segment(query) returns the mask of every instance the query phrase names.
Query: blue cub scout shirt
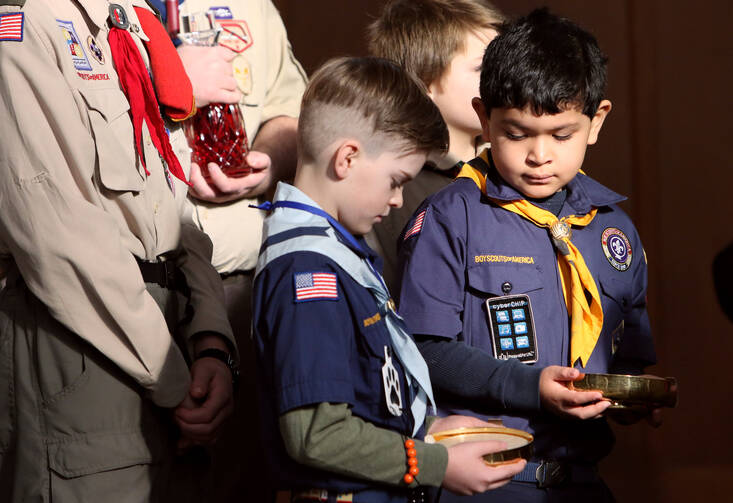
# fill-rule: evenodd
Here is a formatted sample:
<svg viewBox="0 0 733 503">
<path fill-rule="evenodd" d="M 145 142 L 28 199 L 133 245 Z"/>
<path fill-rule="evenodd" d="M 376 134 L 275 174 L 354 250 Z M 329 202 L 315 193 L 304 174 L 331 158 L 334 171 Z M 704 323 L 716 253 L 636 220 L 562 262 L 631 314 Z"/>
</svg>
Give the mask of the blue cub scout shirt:
<svg viewBox="0 0 733 503">
<path fill-rule="evenodd" d="M 258 358 L 260 395 L 264 417 L 265 445 L 270 445 L 273 467 L 281 482 L 289 487 L 324 488 L 338 492 L 360 491 L 375 485 L 296 464 L 285 452 L 278 427 L 278 417 L 293 409 L 325 402 L 350 404 L 353 415 L 377 426 L 410 436 L 413 425 L 403 368 L 393 352 L 392 361 L 399 375 L 403 412 L 398 418 L 387 411 L 381 371 L 385 361 L 385 346 L 391 347 L 390 336 L 384 320 L 378 313 L 377 305 L 371 293 L 356 282 L 332 260 L 318 253 L 299 251 L 276 258 L 259 273 L 254 283 L 254 335 Z M 322 298 L 296 299 L 296 288 L 303 288 L 304 283 L 293 281 L 296 275 L 319 272 L 336 275 L 337 295 L 329 293 Z M 288 231 L 288 236 L 270 236 L 263 246 L 294 235 Z M 373 261 L 377 258 L 361 239 L 360 243 Z M 297 231 L 323 233 L 323 229 L 302 228 Z"/>
<path fill-rule="evenodd" d="M 555 252 L 547 230 L 492 203 L 469 178 L 458 178 L 450 185 L 427 199 L 414 215 L 424 212 L 419 232 L 405 233 L 399 241 L 402 276 L 399 309 L 411 332 L 460 340 L 493 354 L 486 302 L 488 298 L 508 295 L 504 290 L 510 285 L 509 295 L 525 294 L 529 296 L 534 320 L 538 354 L 537 366 L 569 365 L 570 326 Z M 643 248 L 636 230 L 628 216 L 615 205 L 624 198 L 582 174 L 578 174 L 567 186 L 567 198 L 558 217 L 587 214 L 593 206 L 598 208 L 596 217 L 585 227 L 572 229 L 572 242 L 580 251 L 599 289 L 604 317 L 602 333 L 584 371 L 592 373 L 639 373 L 643 367 L 656 361 L 646 309 L 647 271 Z M 607 454 L 614 440 L 605 420 L 569 421 L 541 413 L 533 416 L 503 416 L 505 425 L 534 433 L 537 459 L 551 458 L 592 462 Z M 487 172 L 487 195 L 500 200 L 515 200 L 525 198 L 502 180 L 495 168 L 484 165 Z M 443 412 L 476 414 L 468 404 L 449 403 L 438 398 Z M 411 220 L 405 229 L 414 228 Z"/>
</svg>

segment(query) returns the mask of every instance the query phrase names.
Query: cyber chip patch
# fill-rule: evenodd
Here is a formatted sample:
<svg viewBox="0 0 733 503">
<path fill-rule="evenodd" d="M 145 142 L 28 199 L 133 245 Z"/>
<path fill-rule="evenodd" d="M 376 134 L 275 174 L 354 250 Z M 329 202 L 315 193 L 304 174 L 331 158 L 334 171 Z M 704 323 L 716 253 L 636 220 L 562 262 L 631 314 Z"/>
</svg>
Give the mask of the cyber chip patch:
<svg viewBox="0 0 733 503">
<path fill-rule="evenodd" d="M 406 240 L 412 236 L 420 233 L 424 222 L 425 215 L 427 210 L 424 210 L 418 214 L 414 222 L 411 227 L 407 231 L 403 239 Z"/>
<path fill-rule="evenodd" d="M 508 296 L 491 298 L 486 301 L 487 310 L 489 318 L 488 322 L 491 335 L 494 357 L 501 360 L 517 359 L 525 363 L 535 363 L 538 359 L 538 355 L 532 310 L 530 300 L 527 295 Z"/>
<path fill-rule="evenodd" d="M 0 15 L 0 41 L 11 41 L 22 42 L 23 38 L 24 13 L 13 13 L 7 14 Z"/>
<path fill-rule="evenodd" d="M 60 20 L 57 19 L 58 26 L 61 29 L 71 55 L 74 66 L 78 71 L 91 71 L 92 69 L 91 65 L 88 59 L 78 36 L 76 33 L 72 22 Z"/>
<path fill-rule="evenodd" d="M 628 239 L 624 233 L 617 228 L 610 227 L 605 229 L 602 234 L 602 247 L 605 255 L 612 266 L 619 271 L 625 271 L 630 267 L 632 260 L 632 248 Z"/>
<path fill-rule="evenodd" d="M 301 302 L 317 300 L 338 300 L 337 277 L 335 273 L 321 272 L 306 272 L 302 273 L 296 273 L 293 275 L 295 292 L 294 297 L 295 302 Z"/>
</svg>

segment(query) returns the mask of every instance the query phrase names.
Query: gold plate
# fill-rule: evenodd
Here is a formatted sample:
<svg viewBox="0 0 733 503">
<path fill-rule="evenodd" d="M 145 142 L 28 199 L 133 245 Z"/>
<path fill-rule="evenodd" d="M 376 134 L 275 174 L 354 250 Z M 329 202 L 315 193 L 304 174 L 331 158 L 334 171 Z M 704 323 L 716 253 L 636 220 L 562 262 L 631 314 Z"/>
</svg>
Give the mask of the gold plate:
<svg viewBox="0 0 733 503">
<path fill-rule="evenodd" d="M 584 378 L 570 383 L 571 389 L 599 391 L 612 402 L 612 408 L 627 409 L 669 407 L 675 407 L 677 403 L 677 382 L 675 378 L 664 378 L 652 376 L 638 376 L 614 374 L 585 374 Z"/>
<path fill-rule="evenodd" d="M 526 432 L 519 430 L 503 427 L 479 427 L 477 428 L 462 428 L 437 432 L 426 436 L 426 442 L 434 441 L 448 447 L 466 442 L 474 442 L 492 440 L 504 442 L 508 445 L 505 450 L 485 455 L 484 459 L 489 465 L 496 466 L 516 462 L 519 458 L 530 459 L 533 452 L 533 436 Z"/>
</svg>

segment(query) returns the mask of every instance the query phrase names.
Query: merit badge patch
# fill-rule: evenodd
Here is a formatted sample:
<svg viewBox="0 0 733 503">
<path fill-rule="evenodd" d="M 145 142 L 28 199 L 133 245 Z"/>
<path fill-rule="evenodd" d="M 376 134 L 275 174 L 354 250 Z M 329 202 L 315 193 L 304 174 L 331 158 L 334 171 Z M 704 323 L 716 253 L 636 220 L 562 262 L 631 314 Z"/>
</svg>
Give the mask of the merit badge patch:
<svg viewBox="0 0 733 503">
<path fill-rule="evenodd" d="M 209 8 L 209 11 L 213 13 L 215 19 L 233 19 L 233 16 L 231 10 L 228 6 L 215 6 Z"/>
<path fill-rule="evenodd" d="M 229 48 L 235 52 L 240 53 L 244 51 L 253 45 L 253 41 L 251 33 L 246 21 L 240 20 L 221 20 L 217 22 L 222 29 L 222 32 L 218 40 L 219 45 Z"/>
<path fill-rule="evenodd" d="M 92 56 L 99 64 L 104 65 L 105 63 L 105 59 L 104 55 L 102 51 L 99 47 L 95 39 L 90 35 L 86 39 L 87 44 L 87 48 L 88 48 Z"/>
<path fill-rule="evenodd" d="M 242 55 L 237 55 L 232 61 L 233 75 L 237 83 L 239 90 L 245 95 L 249 95 L 252 91 L 253 86 L 251 66 L 248 60 Z"/>
<path fill-rule="evenodd" d="M 534 324 L 530 300 L 527 294 L 489 298 L 486 303 L 489 319 L 489 326 L 491 334 L 494 357 L 501 360 L 506 360 L 514 358 L 526 363 L 535 363 L 538 359 L 538 355 Z"/>
<path fill-rule="evenodd" d="M 92 68 L 76 33 L 72 22 L 60 20 L 57 19 L 58 25 L 61 29 L 69 50 L 71 54 L 73 63 L 75 68 L 80 71 L 91 71 Z"/>
<path fill-rule="evenodd" d="M 420 233 L 424 222 L 425 215 L 427 210 L 423 210 L 416 217 L 414 222 L 410 228 L 406 232 L 403 240 L 406 240 L 412 236 Z"/>
<path fill-rule="evenodd" d="M 606 228 L 602 234 L 602 248 L 610 264 L 616 269 L 620 271 L 624 271 L 628 269 L 632 261 L 632 249 L 629 241 L 625 234 L 617 228 Z"/>
<path fill-rule="evenodd" d="M 337 278 L 335 273 L 319 272 L 310 272 L 306 273 L 294 273 L 295 301 L 299 302 L 317 300 L 338 300 Z"/>
<path fill-rule="evenodd" d="M 6 14 L 0 15 L 0 41 L 14 41 L 21 42 L 23 38 L 24 13 L 14 13 L 10 14 Z"/>
</svg>

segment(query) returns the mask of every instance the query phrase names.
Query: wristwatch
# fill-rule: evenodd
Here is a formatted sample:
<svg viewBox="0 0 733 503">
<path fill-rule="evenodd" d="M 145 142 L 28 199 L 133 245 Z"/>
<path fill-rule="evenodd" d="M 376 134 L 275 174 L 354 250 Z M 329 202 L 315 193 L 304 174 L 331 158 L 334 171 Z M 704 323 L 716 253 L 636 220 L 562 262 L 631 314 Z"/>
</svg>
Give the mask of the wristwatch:
<svg viewBox="0 0 733 503">
<path fill-rule="evenodd" d="M 235 390 L 239 383 L 239 379 L 240 373 L 238 364 L 231 354 L 223 350 L 215 348 L 206 348 L 198 353 L 195 359 L 197 360 L 204 357 L 209 357 L 214 358 L 224 363 L 230 371 L 232 378 L 232 384 Z"/>
</svg>

